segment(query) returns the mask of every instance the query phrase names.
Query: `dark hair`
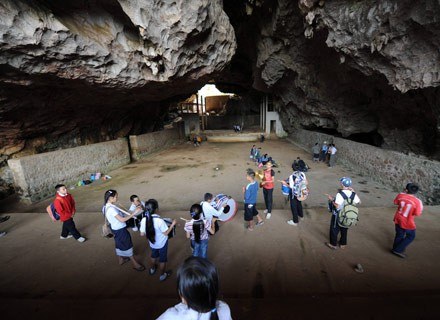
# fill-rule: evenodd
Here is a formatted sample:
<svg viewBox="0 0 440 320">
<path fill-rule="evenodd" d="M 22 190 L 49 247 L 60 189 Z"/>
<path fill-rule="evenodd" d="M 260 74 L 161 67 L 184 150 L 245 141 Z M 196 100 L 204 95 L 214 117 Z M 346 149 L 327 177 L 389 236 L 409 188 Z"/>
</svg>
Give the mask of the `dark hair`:
<svg viewBox="0 0 440 320">
<path fill-rule="evenodd" d="M 214 196 L 210 193 L 205 193 L 204 197 L 204 201 L 208 201 L 212 199 L 213 197 Z"/>
<path fill-rule="evenodd" d="M 419 186 L 417 184 L 413 183 L 408 183 L 405 188 L 406 188 L 408 194 L 416 194 L 419 190 Z"/>
<path fill-rule="evenodd" d="M 194 234 L 194 238 L 195 242 L 200 243 L 201 239 L 201 234 L 203 233 L 204 229 L 204 221 L 200 219 L 203 212 L 203 210 L 200 204 L 193 204 L 190 209 L 190 212 L 192 217 L 195 221 L 193 223 L 192 230 Z"/>
<path fill-rule="evenodd" d="M 110 189 L 106 191 L 104 197 L 104 207 L 108 201 L 110 197 L 114 197 L 117 193 L 117 191 L 112 189 Z"/>
<path fill-rule="evenodd" d="M 133 202 L 135 198 L 140 198 L 136 195 L 131 195 L 130 197 L 130 201 Z"/>
<path fill-rule="evenodd" d="M 58 184 L 55 186 L 55 190 L 58 191 L 61 187 L 65 187 L 65 185 L 63 184 Z"/>
<path fill-rule="evenodd" d="M 159 205 L 157 200 L 155 199 L 150 199 L 146 201 L 149 202 L 150 202 L 154 209 L 154 211 L 157 211 L 159 209 Z"/>
<path fill-rule="evenodd" d="M 219 320 L 216 308 L 219 289 L 219 284 L 217 270 L 215 266 L 209 260 L 198 257 L 189 257 L 184 262 L 179 269 L 177 273 L 177 287 L 179 295 L 184 298 L 188 307 L 200 313 L 211 312 L 210 316 L 210 320 Z"/>
<path fill-rule="evenodd" d="M 146 235 L 149 241 L 154 244 L 156 240 L 155 239 L 156 233 L 154 227 L 154 223 L 152 215 L 154 214 L 158 205 L 157 204 L 157 200 L 156 202 L 149 200 L 145 203 L 145 207 L 144 216 L 145 216 L 147 220 L 146 227 Z"/>
<path fill-rule="evenodd" d="M 255 178 L 255 174 L 254 170 L 253 170 L 250 168 L 248 168 L 247 171 L 247 175 L 253 178 Z"/>
</svg>

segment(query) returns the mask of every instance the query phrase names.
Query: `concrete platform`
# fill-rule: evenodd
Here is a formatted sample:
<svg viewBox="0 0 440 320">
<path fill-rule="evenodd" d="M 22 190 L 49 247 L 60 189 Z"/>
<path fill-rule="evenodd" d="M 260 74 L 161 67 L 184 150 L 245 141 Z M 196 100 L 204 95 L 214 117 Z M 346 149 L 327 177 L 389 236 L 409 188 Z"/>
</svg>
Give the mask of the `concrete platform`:
<svg viewBox="0 0 440 320">
<path fill-rule="evenodd" d="M 283 140 L 271 140 L 258 145 L 277 160 L 276 179 L 289 176 L 291 161 L 301 155 L 313 169 L 307 174 L 312 192 L 305 204 L 305 218 L 296 228 L 285 223 L 292 216 L 279 189 L 274 192 L 275 209 L 271 219 L 251 233 L 245 229 L 241 209 L 232 221 L 222 225 L 219 232 L 209 242 L 208 256 L 219 268 L 222 298 L 230 305 L 234 319 L 338 319 L 437 319 L 439 314 L 440 282 L 440 207 L 427 207 L 418 221 L 417 238 L 408 249 L 406 261 L 389 253 L 394 234 L 393 215 L 395 209 L 392 202 L 396 192 L 375 183 L 371 179 L 337 166 L 330 169 L 323 164 L 308 161 L 309 154 Z M 174 275 L 163 283 L 144 272 L 135 272 L 129 264 L 119 267 L 114 251 L 114 242 L 98 235 L 103 219 L 100 213 L 105 189 L 114 188 L 119 191 L 121 204 L 127 205 L 128 197 L 135 192 L 143 199 L 158 198 L 163 216 L 178 218 L 186 215 L 191 204 L 199 202 L 205 192 L 228 194 L 241 203 L 246 168 L 255 166 L 247 159 L 251 143 L 204 143 L 199 147 L 193 147 L 191 143 L 180 145 L 154 155 L 142 162 L 137 162 L 109 173 L 113 179 L 70 190 L 76 199 L 78 212 L 75 218 L 77 228 L 89 239 L 84 243 L 59 239 L 60 224 L 51 222 L 44 210 L 50 199 L 28 207 L 12 200 L 0 204 L 3 212 L 10 212 L 12 218 L 0 225 L 0 230 L 9 232 L 0 241 L 0 311 L 4 319 L 102 319 L 119 319 L 123 317 L 154 319 L 178 301 Z M 362 200 L 360 224 L 349 231 L 347 249 L 332 251 L 326 247 L 330 217 L 326 209 L 325 193 L 335 193 L 339 176 L 350 175 Z M 169 244 L 169 268 L 175 271 L 190 252 L 180 219 L 177 235 Z M 136 256 L 147 265 L 149 252 L 146 239 L 132 232 Z M 359 262 L 366 272 L 358 275 L 353 268 Z M 257 206 L 260 212 L 264 210 L 261 192 Z"/>
<path fill-rule="evenodd" d="M 231 130 L 205 130 L 202 134 L 206 136 L 208 142 L 218 142 L 216 143 L 223 142 L 225 143 L 230 142 L 256 142 L 260 140 L 261 135 L 265 135 L 264 131 L 256 131 L 254 130 L 237 133 Z"/>
</svg>

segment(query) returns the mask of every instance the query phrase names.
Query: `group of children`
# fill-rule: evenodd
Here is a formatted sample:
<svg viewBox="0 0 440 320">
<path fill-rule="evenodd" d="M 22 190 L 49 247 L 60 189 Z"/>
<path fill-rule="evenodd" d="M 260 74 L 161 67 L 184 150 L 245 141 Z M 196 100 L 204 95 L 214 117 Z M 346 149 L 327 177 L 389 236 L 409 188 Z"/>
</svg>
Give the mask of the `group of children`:
<svg viewBox="0 0 440 320">
<path fill-rule="evenodd" d="M 270 156 L 266 153 L 262 154 L 261 147 L 256 147 L 254 144 L 250 150 L 250 159 L 260 168 L 267 164 L 266 163 L 270 161 L 274 167 L 277 167 L 277 165 L 272 157 Z"/>
</svg>

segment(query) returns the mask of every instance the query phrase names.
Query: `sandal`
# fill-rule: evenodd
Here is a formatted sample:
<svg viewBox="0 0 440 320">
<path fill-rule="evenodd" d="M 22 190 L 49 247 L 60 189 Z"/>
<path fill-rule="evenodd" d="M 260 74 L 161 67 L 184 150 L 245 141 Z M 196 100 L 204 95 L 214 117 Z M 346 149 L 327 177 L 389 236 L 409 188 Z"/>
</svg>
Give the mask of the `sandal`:
<svg viewBox="0 0 440 320">
<path fill-rule="evenodd" d="M 133 269 L 140 272 L 145 270 L 145 266 L 141 265 L 138 267 L 133 267 Z"/>
</svg>

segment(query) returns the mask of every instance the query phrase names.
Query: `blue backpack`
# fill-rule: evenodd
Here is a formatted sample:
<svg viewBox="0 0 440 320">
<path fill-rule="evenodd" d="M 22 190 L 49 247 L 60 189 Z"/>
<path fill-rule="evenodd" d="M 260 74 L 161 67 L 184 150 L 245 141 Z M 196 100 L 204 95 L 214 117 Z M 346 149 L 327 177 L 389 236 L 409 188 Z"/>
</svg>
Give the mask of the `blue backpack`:
<svg viewBox="0 0 440 320">
<path fill-rule="evenodd" d="M 55 203 L 51 203 L 46 209 L 47 212 L 53 221 L 57 221 L 60 220 L 60 216 L 56 210 L 54 204 Z"/>
</svg>

